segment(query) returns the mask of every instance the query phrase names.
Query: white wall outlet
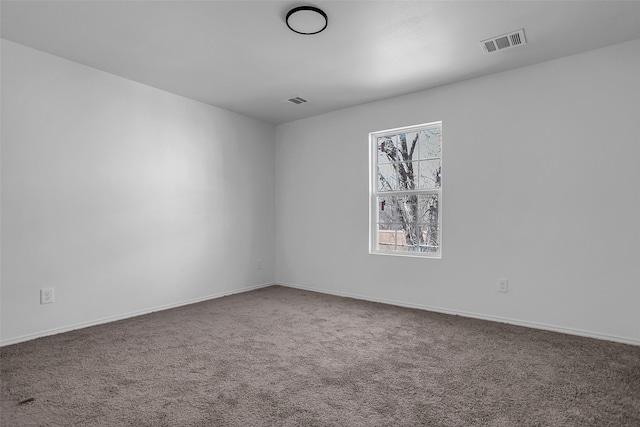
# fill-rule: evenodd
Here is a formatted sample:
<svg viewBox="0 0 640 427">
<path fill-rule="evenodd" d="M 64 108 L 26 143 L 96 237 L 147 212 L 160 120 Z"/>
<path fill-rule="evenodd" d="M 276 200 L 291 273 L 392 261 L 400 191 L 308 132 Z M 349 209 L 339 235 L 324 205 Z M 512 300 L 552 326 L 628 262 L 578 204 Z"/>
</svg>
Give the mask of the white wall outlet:
<svg viewBox="0 0 640 427">
<path fill-rule="evenodd" d="M 261 270 L 262 268 L 262 260 L 260 259 L 258 259 L 256 263 L 256 266 L 257 270 Z"/>
<path fill-rule="evenodd" d="M 505 293 L 508 292 L 508 280 L 505 278 L 498 278 L 497 283 L 497 291 Z"/>
<path fill-rule="evenodd" d="M 54 289 L 52 288 L 43 288 L 41 289 L 40 290 L 40 303 L 42 304 L 46 304 L 53 303 L 54 301 Z"/>
</svg>

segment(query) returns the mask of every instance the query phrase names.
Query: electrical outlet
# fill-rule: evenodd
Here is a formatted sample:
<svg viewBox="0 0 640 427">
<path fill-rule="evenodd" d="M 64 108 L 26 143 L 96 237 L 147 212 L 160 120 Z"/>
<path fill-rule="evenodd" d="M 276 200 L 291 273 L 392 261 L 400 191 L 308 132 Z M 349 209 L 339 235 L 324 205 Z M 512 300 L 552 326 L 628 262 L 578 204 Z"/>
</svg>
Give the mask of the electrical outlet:
<svg viewBox="0 0 640 427">
<path fill-rule="evenodd" d="M 54 289 L 52 288 L 42 288 L 40 291 L 40 303 L 42 304 L 46 304 L 53 303 L 54 301 Z"/>
<path fill-rule="evenodd" d="M 505 278 L 498 278 L 497 283 L 497 291 L 505 293 L 508 292 L 508 280 Z"/>
<path fill-rule="evenodd" d="M 260 259 L 258 259 L 256 263 L 256 266 L 257 270 L 261 270 L 262 268 L 262 260 Z"/>
</svg>

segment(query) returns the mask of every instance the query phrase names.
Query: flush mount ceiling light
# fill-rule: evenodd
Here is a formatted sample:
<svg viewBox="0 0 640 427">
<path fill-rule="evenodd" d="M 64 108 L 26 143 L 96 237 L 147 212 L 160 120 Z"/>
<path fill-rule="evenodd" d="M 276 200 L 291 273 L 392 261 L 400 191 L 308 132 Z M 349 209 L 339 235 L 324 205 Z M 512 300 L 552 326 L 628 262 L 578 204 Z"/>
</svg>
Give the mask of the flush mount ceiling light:
<svg viewBox="0 0 640 427">
<path fill-rule="evenodd" d="M 286 16 L 286 22 L 288 27 L 293 31 L 299 34 L 308 35 L 317 34 L 321 32 L 327 27 L 328 21 L 326 13 L 320 9 L 312 6 L 302 6 L 291 9 Z"/>
</svg>

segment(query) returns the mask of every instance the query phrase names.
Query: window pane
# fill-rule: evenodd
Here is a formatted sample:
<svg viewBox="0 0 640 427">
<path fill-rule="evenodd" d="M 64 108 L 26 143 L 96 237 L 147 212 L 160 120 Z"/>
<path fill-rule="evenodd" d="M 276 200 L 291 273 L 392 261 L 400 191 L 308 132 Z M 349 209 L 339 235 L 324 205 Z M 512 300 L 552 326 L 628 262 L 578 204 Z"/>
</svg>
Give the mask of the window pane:
<svg viewBox="0 0 640 427">
<path fill-rule="evenodd" d="M 441 158 L 441 143 L 440 130 L 437 128 L 433 129 L 428 129 L 420 131 L 419 144 L 419 159 L 437 158 Z M 416 155 L 414 158 L 418 158 Z"/>
<path fill-rule="evenodd" d="M 405 162 L 393 164 L 397 170 L 398 182 L 398 190 L 411 190 L 418 189 L 417 184 L 418 186 L 418 169 L 419 165 L 418 162 Z"/>
<path fill-rule="evenodd" d="M 418 221 L 421 223 L 433 223 L 438 224 L 438 194 L 428 194 L 426 195 L 419 195 L 418 198 L 419 212 L 419 216 Z"/>
<path fill-rule="evenodd" d="M 393 148 L 387 141 L 386 138 L 380 137 L 377 140 L 377 160 L 378 164 L 388 163 L 392 161 L 390 159 L 387 155 L 387 151 Z"/>
<path fill-rule="evenodd" d="M 441 172 L 440 159 L 436 160 L 425 160 L 419 162 L 419 171 L 418 188 L 421 189 L 441 188 Z"/>
<path fill-rule="evenodd" d="M 438 253 L 440 244 L 439 240 L 439 228 L 436 222 L 431 224 L 420 224 L 421 244 L 421 252 Z"/>
<path fill-rule="evenodd" d="M 408 162 L 418 158 L 418 139 L 417 141 L 418 133 L 416 132 L 410 132 L 410 133 L 399 134 L 399 141 L 401 149 L 403 156 L 401 160 Z M 402 143 L 406 143 L 406 147 Z"/>
<path fill-rule="evenodd" d="M 397 223 L 392 225 L 388 225 L 391 227 L 388 229 L 378 229 L 378 250 L 387 251 L 396 251 L 397 247 L 397 232 L 398 227 Z"/>
<path fill-rule="evenodd" d="M 398 212 L 399 222 L 403 224 L 414 224 L 417 222 L 418 212 L 418 195 L 406 195 L 394 198 L 395 200 Z"/>
<path fill-rule="evenodd" d="M 396 197 L 377 197 L 378 215 L 378 219 L 377 221 L 381 229 L 390 229 L 391 225 L 399 222 L 399 218 Z"/>
<path fill-rule="evenodd" d="M 404 155 L 402 160 L 407 161 L 411 161 L 418 158 L 418 132 L 410 132 L 408 133 L 400 134 L 399 142 L 401 143 L 402 151 Z M 402 142 L 406 142 L 406 148 L 402 143 Z"/>
<path fill-rule="evenodd" d="M 396 170 L 393 164 L 386 164 L 382 165 L 378 165 L 378 191 L 382 192 L 387 191 L 393 191 L 398 190 L 398 180 Z"/>
<path fill-rule="evenodd" d="M 413 133 L 402 133 L 393 135 L 389 135 L 379 138 L 378 139 L 378 151 L 381 152 L 381 148 L 384 148 L 385 152 L 391 157 L 391 161 L 405 162 L 410 161 L 414 158 L 417 158 L 418 150 L 417 145 L 412 155 L 411 150 L 413 142 L 413 138 L 415 138 L 415 132 Z"/>
<path fill-rule="evenodd" d="M 389 135 L 377 138 L 378 155 L 379 163 L 383 163 L 405 161 L 406 159 L 401 141 L 400 135 Z"/>
<path fill-rule="evenodd" d="M 405 195 L 394 198 L 399 226 L 399 230 L 397 239 L 398 251 L 416 251 L 419 243 L 419 236 L 417 226 L 417 221 L 419 214 L 419 200 L 418 195 Z"/>
<path fill-rule="evenodd" d="M 438 198 L 437 194 L 419 195 L 419 218 L 420 248 L 420 252 L 438 253 L 440 244 L 439 229 L 439 221 Z"/>
<path fill-rule="evenodd" d="M 387 251 L 397 251 L 397 236 L 402 227 L 399 223 L 398 201 L 396 197 L 377 197 L 378 220 L 377 229 L 378 237 L 377 241 L 378 250 Z"/>
</svg>

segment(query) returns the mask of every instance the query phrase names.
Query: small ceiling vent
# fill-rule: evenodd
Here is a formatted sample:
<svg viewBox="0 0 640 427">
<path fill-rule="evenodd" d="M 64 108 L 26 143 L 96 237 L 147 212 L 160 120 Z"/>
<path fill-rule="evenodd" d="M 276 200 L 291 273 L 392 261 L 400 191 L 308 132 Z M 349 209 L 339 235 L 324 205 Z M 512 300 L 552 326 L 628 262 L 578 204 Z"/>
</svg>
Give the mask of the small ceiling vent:
<svg viewBox="0 0 640 427">
<path fill-rule="evenodd" d="M 297 105 L 298 105 L 309 102 L 308 101 L 308 100 L 298 96 L 287 99 L 286 102 L 288 102 Z"/>
<path fill-rule="evenodd" d="M 524 32 L 524 29 L 520 29 L 520 30 L 482 41 L 480 43 L 485 53 L 489 53 L 501 50 L 526 44 L 526 40 Z"/>
</svg>

